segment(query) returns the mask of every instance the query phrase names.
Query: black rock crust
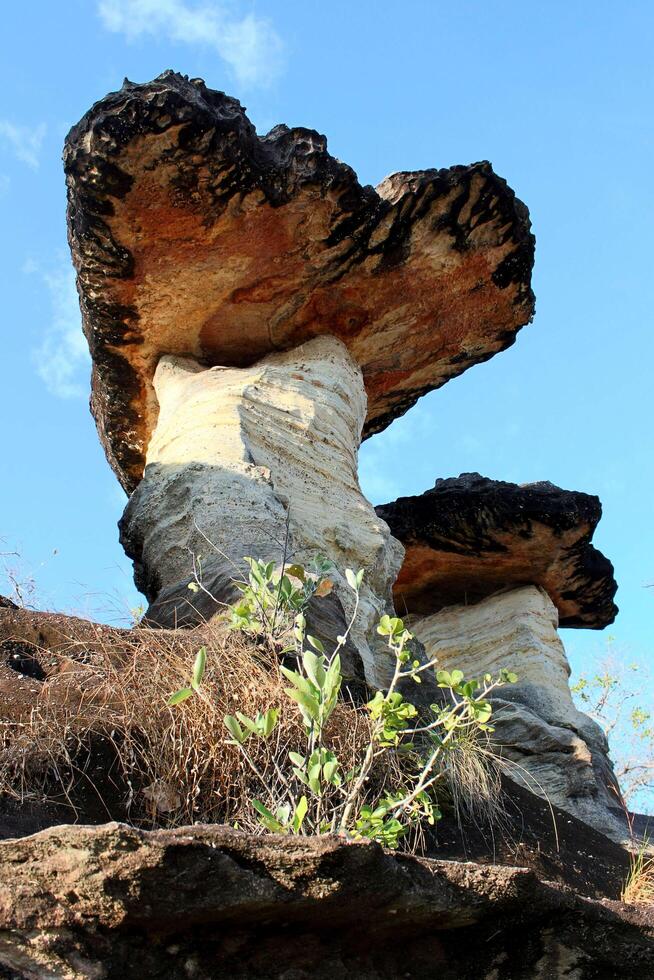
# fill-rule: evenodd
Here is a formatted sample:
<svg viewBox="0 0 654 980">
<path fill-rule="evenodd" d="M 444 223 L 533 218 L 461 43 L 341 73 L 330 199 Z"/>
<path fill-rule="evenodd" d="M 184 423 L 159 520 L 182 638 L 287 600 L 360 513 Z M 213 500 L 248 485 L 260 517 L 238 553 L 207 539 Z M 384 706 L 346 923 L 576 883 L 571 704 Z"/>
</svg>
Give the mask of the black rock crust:
<svg viewBox="0 0 654 980">
<path fill-rule="evenodd" d="M 407 611 L 427 615 L 445 606 L 463 602 L 474 602 L 503 588 L 529 584 L 542 585 L 560 610 L 560 626 L 602 628 L 613 622 L 618 611 L 613 599 L 617 589 L 612 563 L 590 543 L 603 510 L 598 496 L 561 489 L 548 482 L 519 485 L 488 479 L 475 472 L 436 481 L 434 488 L 418 496 L 402 497 L 375 510 L 406 548 L 405 566 L 417 548 L 434 558 L 434 570 L 425 572 L 424 580 L 406 601 Z M 508 561 L 542 536 L 543 544 L 533 564 Z M 448 579 L 448 569 L 457 566 L 457 575 Z M 470 559 L 469 569 L 464 559 Z"/>
</svg>

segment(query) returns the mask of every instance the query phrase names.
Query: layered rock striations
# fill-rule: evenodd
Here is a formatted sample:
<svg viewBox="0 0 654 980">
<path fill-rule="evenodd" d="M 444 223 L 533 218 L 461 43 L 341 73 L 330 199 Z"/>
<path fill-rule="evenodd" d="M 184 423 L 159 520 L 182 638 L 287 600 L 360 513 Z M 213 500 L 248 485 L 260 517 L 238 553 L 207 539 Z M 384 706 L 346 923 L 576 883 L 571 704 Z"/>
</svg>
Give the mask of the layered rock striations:
<svg viewBox="0 0 654 980">
<path fill-rule="evenodd" d="M 411 628 L 440 669 L 460 669 L 469 677 L 489 673 L 496 677 L 503 667 L 518 674 L 518 683 L 500 688 L 494 700 L 492 743 L 505 762 L 512 779 L 614 838 L 624 839 L 626 830 L 613 811 L 620 805 L 620 792 L 608 754 L 608 745 L 603 730 L 589 717 L 575 708 L 569 686 L 570 667 L 557 630 L 558 612 L 545 591 L 535 585 L 501 592 L 470 606 L 450 606 L 433 615 L 411 621 Z"/>
<path fill-rule="evenodd" d="M 376 649 L 374 626 L 382 614 L 392 611 L 391 591 L 404 551 L 360 491 L 357 470 L 358 448 L 366 410 L 366 397 L 360 369 L 339 339 L 320 336 L 289 352 L 270 355 L 248 368 L 203 368 L 195 361 L 167 356 L 160 360 L 153 380 L 159 406 L 158 422 L 149 444 L 144 477 L 131 498 L 121 523 L 122 542 L 135 562 L 138 585 L 151 602 L 146 619 L 164 625 L 193 625 L 222 610 L 208 595 L 223 603 L 235 600 L 234 578 L 244 576 L 244 555 L 279 562 L 285 552 L 288 561 L 309 566 L 317 554 L 333 561 L 330 579 L 344 615 L 332 635 L 343 632 L 353 612 L 355 597 L 343 578 L 347 567 L 365 571 L 352 637 L 361 656 L 369 683 L 382 684 L 387 672 Z M 193 567 L 206 591 L 188 591 Z"/>
<path fill-rule="evenodd" d="M 487 479 L 474 472 L 454 478 L 437 480 L 433 489 L 415 497 L 404 497 L 375 509 L 407 551 L 394 591 L 397 608 L 426 616 L 450 604 L 473 603 L 501 589 L 532 583 L 545 589 L 559 611 L 559 626 L 602 629 L 613 621 L 618 610 L 613 600 L 617 588 L 611 562 L 590 543 L 602 512 L 598 497 L 561 489 L 548 482 L 519 485 Z"/>
</svg>

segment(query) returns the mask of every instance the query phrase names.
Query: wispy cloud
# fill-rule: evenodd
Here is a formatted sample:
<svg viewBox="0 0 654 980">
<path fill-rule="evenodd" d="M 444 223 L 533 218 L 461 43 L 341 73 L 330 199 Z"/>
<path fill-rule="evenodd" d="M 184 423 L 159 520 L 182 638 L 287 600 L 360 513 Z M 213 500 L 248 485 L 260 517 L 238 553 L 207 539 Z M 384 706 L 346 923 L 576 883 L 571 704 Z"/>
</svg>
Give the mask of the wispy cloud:
<svg viewBox="0 0 654 980">
<path fill-rule="evenodd" d="M 15 124 L 7 120 L 0 120 L 0 141 L 9 146 L 17 158 L 34 170 L 38 168 L 41 148 L 46 131 L 45 123 L 41 123 L 35 127 L 31 127 Z"/>
<path fill-rule="evenodd" d="M 230 11 L 229 7 L 214 3 L 191 4 L 181 0 L 99 0 L 98 11 L 104 26 L 111 31 L 121 33 L 131 40 L 147 35 L 163 37 L 171 41 L 212 47 L 232 71 L 237 82 L 245 87 L 265 86 L 280 74 L 284 66 L 284 44 L 269 19 L 259 17 L 252 13 L 239 17 Z"/>
<path fill-rule="evenodd" d="M 82 332 L 81 321 L 74 271 L 63 265 L 54 271 L 42 272 L 29 261 L 24 268 L 26 272 L 40 275 L 49 294 L 52 312 L 51 320 L 45 330 L 42 341 L 32 353 L 37 372 L 52 395 L 62 398 L 85 397 L 88 391 L 88 379 L 90 360 L 86 341 Z"/>
</svg>

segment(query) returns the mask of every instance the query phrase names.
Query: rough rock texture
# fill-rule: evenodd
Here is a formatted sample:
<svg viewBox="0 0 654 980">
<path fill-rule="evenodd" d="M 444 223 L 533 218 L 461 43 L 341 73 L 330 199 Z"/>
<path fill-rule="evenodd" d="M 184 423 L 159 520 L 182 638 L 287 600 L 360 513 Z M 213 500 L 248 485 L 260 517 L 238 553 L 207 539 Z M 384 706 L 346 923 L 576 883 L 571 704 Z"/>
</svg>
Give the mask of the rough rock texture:
<svg viewBox="0 0 654 980">
<path fill-rule="evenodd" d="M 279 561 L 284 550 L 288 517 L 288 559 L 307 566 L 318 553 L 334 561 L 335 596 L 346 613 L 332 638 L 339 634 L 352 612 L 355 597 L 342 576 L 345 568 L 366 569 L 359 611 L 351 636 L 362 657 L 368 682 L 380 684 L 385 676 L 382 660 L 370 647 L 376 635 L 372 626 L 392 607 L 391 591 L 404 551 L 360 491 L 357 472 L 358 448 L 367 403 L 360 370 L 342 342 L 333 337 L 318 337 L 289 352 L 270 355 L 248 368 L 201 368 L 196 362 L 166 356 L 159 362 L 154 381 L 160 412 L 149 446 L 144 477 L 128 503 L 121 525 L 123 545 L 135 560 L 137 584 L 152 603 L 146 618 L 167 625 L 192 620 L 192 610 L 208 618 L 217 608 L 204 593 L 189 592 L 194 556 L 201 555 L 201 578 L 209 592 L 222 602 L 234 600 L 233 576 L 243 575 L 243 556 Z"/>
<path fill-rule="evenodd" d="M 109 461 L 130 493 L 141 479 L 148 442 L 158 417 L 152 379 L 161 354 L 191 356 L 207 365 L 250 365 L 271 351 L 291 348 L 320 333 L 341 337 L 362 369 L 368 395 L 366 434 L 381 430 L 425 393 L 513 343 L 517 331 L 532 318 L 534 299 L 530 284 L 534 245 L 527 209 L 487 162 L 449 169 L 394 174 L 375 189 L 361 186 L 351 168 L 329 155 L 324 137 L 312 130 L 279 126 L 259 138 L 237 100 L 207 88 L 202 81 L 167 72 L 145 85 L 129 83 L 97 103 L 69 133 L 64 152 L 68 189 L 69 239 L 77 272 L 84 326 L 94 362 L 92 407 Z"/>
<path fill-rule="evenodd" d="M 620 802 L 619 792 L 608 755 L 608 744 L 600 726 L 574 707 L 568 683 L 570 668 L 557 631 L 557 611 L 545 591 L 532 585 L 492 596 L 473 606 L 451 606 L 431 616 L 412 621 L 410 628 L 424 645 L 428 655 L 437 658 L 439 668 L 463 670 L 466 676 L 495 675 L 504 667 L 518 674 L 519 683 L 501 688 L 496 703 L 494 740 L 510 764 L 511 777 L 558 806 L 612 836 L 624 838 L 624 829 L 610 809 Z"/>
<path fill-rule="evenodd" d="M 129 978 L 291 978 L 441 978 L 445 980 L 554 980 L 565 977 L 586 980 L 618 976 L 640 980 L 654 972 L 654 922 L 651 911 L 591 900 L 539 879 L 529 870 L 427 860 L 387 853 L 376 845 L 329 838 L 255 838 L 220 827 L 200 827 L 145 833 L 115 823 L 96 828 L 64 826 L 0 845 L 0 961 L 10 977 L 109 980 Z"/>
<path fill-rule="evenodd" d="M 375 509 L 406 548 L 405 560 L 393 591 L 398 610 L 428 615 L 447 605 L 474 602 L 502 588 L 534 583 L 544 587 L 557 607 L 560 626 L 602 628 L 613 622 L 618 610 L 613 600 L 617 588 L 611 562 L 589 543 L 602 513 L 597 496 L 563 490 L 547 482 L 519 486 L 470 473 L 454 478 L 437 480 L 434 488 L 416 497 L 404 497 Z"/>
</svg>

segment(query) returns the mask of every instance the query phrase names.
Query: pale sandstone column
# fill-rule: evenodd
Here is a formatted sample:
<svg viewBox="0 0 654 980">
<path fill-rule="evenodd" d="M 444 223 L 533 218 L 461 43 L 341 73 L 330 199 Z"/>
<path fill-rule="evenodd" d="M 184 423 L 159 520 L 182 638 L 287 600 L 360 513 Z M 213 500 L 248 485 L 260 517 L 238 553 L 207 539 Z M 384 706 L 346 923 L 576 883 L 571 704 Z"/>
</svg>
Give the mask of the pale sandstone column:
<svg viewBox="0 0 654 980">
<path fill-rule="evenodd" d="M 569 686 L 570 667 L 558 631 L 558 612 L 545 590 L 534 585 L 503 591 L 471 606 L 450 606 L 431 616 L 410 619 L 410 627 L 425 647 L 428 655 L 437 658 L 439 669 L 461 669 L 468 678 L 483 676 L 487 672 L 495 676 L 504 667 L 518 674 L 518 684 L 502 687 L 494 699 L 493 741 L 508 763 L 508 774 L 527 788 L 612 836 L 621 837 L 625 831 L 608 808 L 620 805 L 606 738 L 597 724 L 574 706 Z"/>
<path fill-rule="evenodd" d="M 188 589 L 194 557 L 201 556 L 203 582 L 219 599 L 232 598 L 233 561 L 242 575 L 244 555 L 281 562 L 288 518 L 290 559 L 306 565 L 319 553 L 333 561 L 335 589 L 347 619 L 352 613 L 354 597 L 344 580 L 345 568 L 365 569 L 360 608 L 352 635 L 370 683 L 382 683 L 388 666 L 375 656 L 376 636 L 374 627 L 381 614 L 392 610 L 391 590 L 405 551 L 360 491 L 357 472 L 359 443 L 366 412 L 366 397 L 361 371 L 341 341 L 324 335 L 288 352 L 270 355 L 249 368 L 204 368 L 192 360 L 166 356 L 160 360 L 153 380 L 159 405 L 158 421 L 148 447 L 144 477 L 129 501 L 121 526 L 123 542 L 137 564 L 138 583 L 152 603 L 149 618 L 170 622 L 172 610 L 182 615 L 193 595 Z"/>
</svg>

